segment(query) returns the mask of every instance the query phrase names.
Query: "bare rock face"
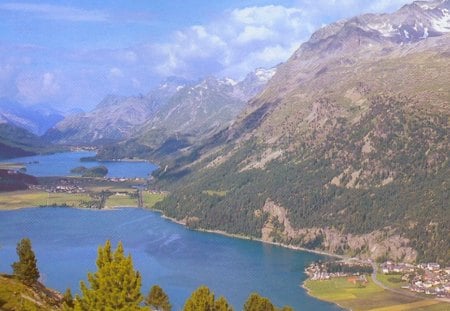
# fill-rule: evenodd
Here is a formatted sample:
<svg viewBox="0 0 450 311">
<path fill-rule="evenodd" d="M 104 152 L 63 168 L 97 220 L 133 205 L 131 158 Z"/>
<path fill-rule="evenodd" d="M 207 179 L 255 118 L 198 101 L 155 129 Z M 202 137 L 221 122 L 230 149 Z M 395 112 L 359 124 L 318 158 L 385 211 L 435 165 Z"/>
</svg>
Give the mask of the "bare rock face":
<svg viewBox="0 0 450 311">
<path fill-rule="evenodd" d="M 365 234 L 358 235 L 341 232 L 333 228 L 319 228 L 315 227 L 309 228 L 296 228 L 292 227 L 285 208 L 268 199 L 264 205 L 261 212 L 255 213 L 259 215 L 263 212 L 268 214 L 268 219 L 261 230 L 262 240 L 268 242 L 275 242 L 297 247 L 304 247 L 315 250 L 328 252 L 341 255 L 356 257 L 363 259 L 382 259 L 386 258 L 397 261 L 410 262 L 415 262 L 418 253 L 409 245 L 409 240 L 390 228 L 375 231 Z"/>
</svg>

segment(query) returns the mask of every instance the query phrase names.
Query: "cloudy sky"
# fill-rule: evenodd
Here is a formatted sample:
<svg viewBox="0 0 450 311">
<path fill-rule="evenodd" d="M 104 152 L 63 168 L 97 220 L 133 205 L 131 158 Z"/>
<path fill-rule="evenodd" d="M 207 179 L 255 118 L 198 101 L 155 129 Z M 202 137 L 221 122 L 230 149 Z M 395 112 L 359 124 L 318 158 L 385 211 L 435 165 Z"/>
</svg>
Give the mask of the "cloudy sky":
<svg viewBox="0 0 450 311">
<path fill-rule="evenodd" d="M 140 93 L 145 94 L 161 80 L 168 76 L 179 76 L 190 79 L 198 79 L 207 75 L 224 76 L 240 79 L 248 72 L 258 67 L 271 67 L 286 60 L 316 29 L 326 24 L 366 12 L 391 12 L 410 1 L 402 0 L 233 0 L 225 1 L 189 0 L 126 0 L 34 1 L 18 2 L 1 0 L 0 5 L 0 99 L 15 100 L 27 105 L 48 104 L 63 111 L 76 106 L 89 111 L 107 94 L 135 95 Z"/>
</svg>

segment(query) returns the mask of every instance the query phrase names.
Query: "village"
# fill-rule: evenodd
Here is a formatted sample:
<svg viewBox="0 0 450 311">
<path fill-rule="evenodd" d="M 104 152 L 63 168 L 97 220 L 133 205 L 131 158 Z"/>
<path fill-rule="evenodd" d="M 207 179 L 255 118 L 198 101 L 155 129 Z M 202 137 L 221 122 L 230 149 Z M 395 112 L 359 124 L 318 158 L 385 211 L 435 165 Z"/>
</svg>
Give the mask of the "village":
<svg viewBox="0 0 450 311">
<path fill-rule="evenodd" d="M 416 265 L 401 263 L 396 263 L 388 261 L 381 265 L 381 270 L 383 274 L 396 274 L 402 276 L 402 280 L 409 284 L 402 287 L 411 291 L 428 295 L 433 295 L 442 298 L 450 298 L 450 267 L 443 268 L 437 263 L 423 263 Z"/>
<path fill-rule="evenodd" d="M 400 288 L 417 293 L 434 296 L 441 298 L 450 299 L 450 267 L 443 268 L 437 263 L 423 263 L 415 265 L 407 263 L 396 263 L 391 261 L 387 261 L 377 266 L 369 261 L 365 262 L 357 260 L 347 260 L 349 261 L 326 262 L 315 262 L 309 265 L 305 270 L 310 280 L 329 280 L 335 278 L 351 277 L 354 283 L 363 284 L 367 282 L 366 275 L 373 273 L 373 267 L 377 267 L 380 274 L 400 277 L 403 284 Z"/>
<path fill-rule="evenodd" d="M 367 282 L 366 275 L 372 273 L 373 269 L 370 263 L 364 263 L 360 261 L 353 260 L 349 261 L 335 261 L 323 262 L 319 261 L 311 264 L 305 269 L 305 272 L 311 280 L 329 280 L 333 278 L 348 277 L 358 277 L 359 281 Z"/>
</svg>

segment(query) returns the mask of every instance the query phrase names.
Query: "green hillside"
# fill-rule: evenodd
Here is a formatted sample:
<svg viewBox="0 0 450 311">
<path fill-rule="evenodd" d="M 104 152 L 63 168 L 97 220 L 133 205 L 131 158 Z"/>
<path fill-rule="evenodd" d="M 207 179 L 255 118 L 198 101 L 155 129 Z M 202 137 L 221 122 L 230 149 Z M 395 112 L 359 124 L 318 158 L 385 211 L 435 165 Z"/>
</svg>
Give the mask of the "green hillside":
<svg viewBox="0 0 450 311">
<path fill-rule="evenodd" d="M 448 129 L 450 94 L 450 38 L 448 34 L 403 45 L 365 30 L 364 19 L 354 19 L 318 31 L 283 65 L 261 94 L 249 103 L 246 109 L 230 127 L 193 148 L 154 174 L 160 184 L 171 188 L 172 194 L 158 206 L 169 216 L 182 220 L 194 228 L 218 229 L 291 245 L 380 260 L 429 261 L 450 262 L 449 240 L 450 236 L 448 141 Z M 382 18 L 404 18 L 403 11 Z M 367 15 L 368 23 L 377 15 Z"/>
<path fill-rule="evenodd" d="M 48 152 L 56 150 L 54 147 L 50 146 L 40 139 L 39 137 L 24 129 L 8 123 L 0 123 L 0 159 L 3 159 L 17 157 L 28 156 L 38 154 L 36 153 Z"/>
<path fill-rule="evenodd" d="M 14 277 L 7 275 L 0 275 L 0 310 L 8 311 L 23 310 L 50 311 L 48 310 L 61 310 L 61 294 L 47 288 L 40 283 L 30 286 L 25 285 Z"/>
</svg>

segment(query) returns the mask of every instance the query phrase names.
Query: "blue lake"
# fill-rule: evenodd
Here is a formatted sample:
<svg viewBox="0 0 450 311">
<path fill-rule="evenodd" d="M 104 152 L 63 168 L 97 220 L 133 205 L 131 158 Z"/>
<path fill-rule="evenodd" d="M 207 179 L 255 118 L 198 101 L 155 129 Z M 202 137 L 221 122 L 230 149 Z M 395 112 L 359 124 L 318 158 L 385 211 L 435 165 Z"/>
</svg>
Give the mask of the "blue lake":
<svg viewBox="0 0 450 311">
<path fill-rule="evenodd" d="M 69 287 L 75 292 L 79 292 L 79 280 L 85 280 L 88 271 L 96 271 L 95 262 L 98 246 L 111 239 L 115 246 L 118 241 L 123 241 L 126 252 L 132 255 L 136 269 L 141 272 L 143 281 L 143 293 L 147 294 L 152 284 L 159 284 L 168 293 L 175 310 L 181 310 L 185 300 L 198 285 L 204 284 L 211 288 L 217 296 L 223 295 L 232 303 L 236 310 L 240 310 L 249 294 L 254 291 L 268 297 L 277 305 L 291 305 L 297 310 L 340 310 L 336 306 L 313 299 L 299 286 L 305 278 L 304 266 L 313 261 L 324 257 L 315 254 L 287 249 L 258 242 L 231 238 L 214 234 L 193 231 L 164 219 L 157 213 L 142 209 L 122 209 L 105 211 L 62 208 L 30 208 L 13 211 L 0 211 L 0 272 L 11 272 L 10 264 L 18 259 L 15 252 L 16 243 L 23 237 L 28 237 L 32 240 L 43 282 L 49 286 L 62 291 Z"/>
<path fill-rule="evenodd" d="M 95 156 L 95 152 L 88 152 L 83 151 L 79 152 L 68 152 L 45 155 L 40 155 L 4 160 L 0 162 L 7 162 L 22 163 L 26 165 L 26 173 L 37 177 L 48 176 L 71 176 L 70 170 L 79 166 L 84 166 L 88 168 L 100 165 L 105 165 L 108 169 L 108 177 L 116 177 L 133 178 L 138 177 L 143 178 L 147 178 L 151 172 L 157 168 L 154 164 L 147 162 L 110 161 L 95 162 L 82 162 L 79 160 L 83 157 L 91 157 Z"/>
</svg>

